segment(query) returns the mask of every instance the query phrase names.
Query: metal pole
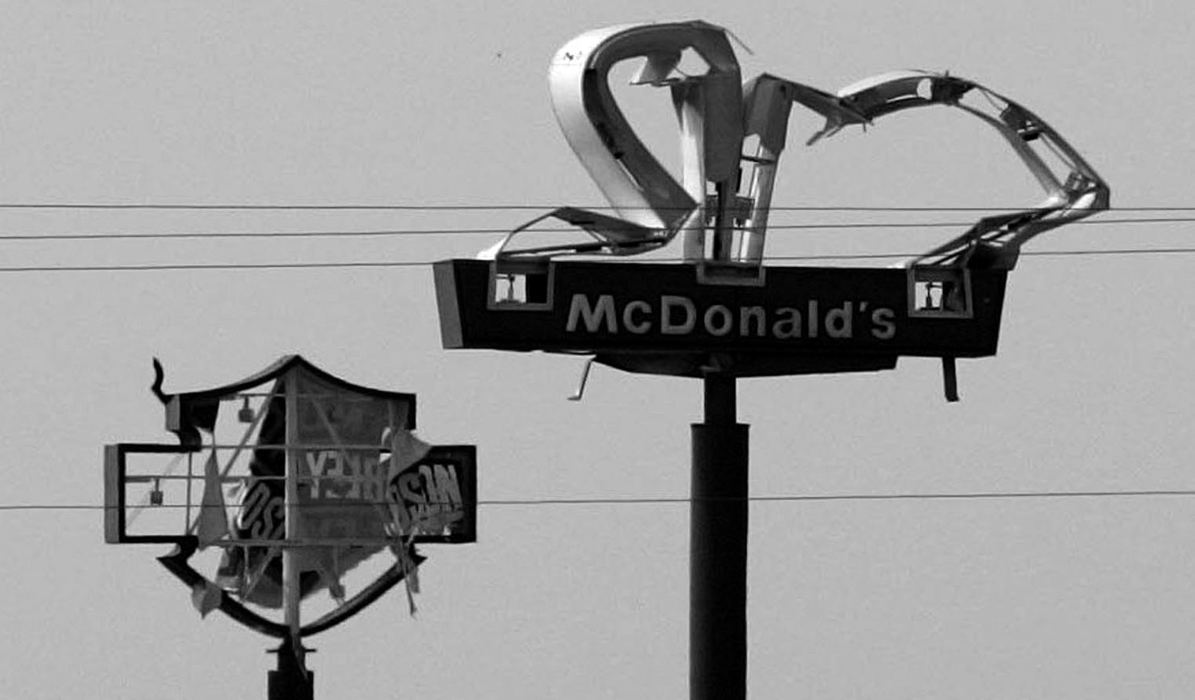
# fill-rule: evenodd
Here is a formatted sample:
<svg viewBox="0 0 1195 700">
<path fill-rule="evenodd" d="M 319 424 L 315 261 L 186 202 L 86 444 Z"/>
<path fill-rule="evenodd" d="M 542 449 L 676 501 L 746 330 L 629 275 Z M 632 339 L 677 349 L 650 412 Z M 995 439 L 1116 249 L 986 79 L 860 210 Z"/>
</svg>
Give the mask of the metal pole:
<svg viewBox="0 0 1195 700">
<path fill-rule="evenodd" d="M 735 377 L 721 374 L 709 374 L 703 379 L 705 423 L 692 425 L 692 482 L 690 572 L 690 700 L 742 700 L 746 699 L 747 639 L 746 597 L 748 514 L 747 489 L 748 467 L 748 425 L 736 423 Z"/>
<path fill-rule="evenodd" d="M 277 654 L 277 670 L 268 672 L 268 700 L 313 700 L 313 673 L 307 670 L 301 660 L 309 650 L 300 648 L 297 652 L 290 638 L 284 640 L 279 648 L 271 651 Z"/>
<path fill-rule="evenodd" d="M 285 543 L 282 550 L 283 579 L 282 589 L 285 622 L 291 633 L 278 650 L 278 670 L 268 673 L 268 700 L 311 700 L 313 693 L 312 675 L 305 668 L 305 651 L 298 633 L 300 628 L 301 576 L 299 554 L 294 545 L 301 538 L 299 483 L 299 464 L 302 456 L 298 449 L 298 390 L 296 377 L 293 373 L 285 382 Z"/>
</svg>

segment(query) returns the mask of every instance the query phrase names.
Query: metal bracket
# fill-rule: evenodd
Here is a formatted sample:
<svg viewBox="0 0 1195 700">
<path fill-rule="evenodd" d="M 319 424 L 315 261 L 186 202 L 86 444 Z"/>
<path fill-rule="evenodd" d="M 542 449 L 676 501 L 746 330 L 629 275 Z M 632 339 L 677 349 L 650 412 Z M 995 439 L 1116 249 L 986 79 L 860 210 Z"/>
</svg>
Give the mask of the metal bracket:
<svg viewBox="0 0 1195 700">
<path fill-rule="evenodd" d="M 576 391 L 567 398 L 571 401 L 580 401 L 583 397 L 590 372 L 596 358 L 590 356 L 583 366 L 582 373 Z"/>
<path fill-rule="evenodd" d="M 948 402 L 959 402 L 956 363 L 956 358 L 952 357 L 943 357 L 942 360 L 944 391 L 945 397 Z"/>
<path fill-rule="evenodd" d="M 744 286 L 761 287 L 765 286 L 766 278 L 766 268 L 758 262 L 740 262 L 703 260 L 696 263 L 696 272 L 698 284 L 711 285 Z"/>
</svg>

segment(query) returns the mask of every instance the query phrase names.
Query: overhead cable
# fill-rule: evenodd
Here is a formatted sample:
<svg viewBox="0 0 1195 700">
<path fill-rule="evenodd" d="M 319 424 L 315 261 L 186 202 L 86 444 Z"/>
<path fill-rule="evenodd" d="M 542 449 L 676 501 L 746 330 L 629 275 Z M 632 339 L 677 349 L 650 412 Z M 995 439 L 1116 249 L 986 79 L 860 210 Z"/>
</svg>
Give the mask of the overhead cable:
<svg viewBox="0 0 1195 700">
<path fill-rule="evenodd" d="M 0 273 L 100 272 L 262 270 L 360 268 L 400 268 L 431 267 L 434 261 L 350 261 L 344 262 L 314 261 L 307 262 L 249 263 L 189 263 L 89 265 L 54 265 L 0 266 Z M 1186 254 L 1195 253 L 1195 247 L 1171 247 L 1167 248 L 1128 248 L 1095 250 L 1024 251 L 1021 256 L 1050 257 L 1115 256 Z M 810 261 L 899 259 L 916 257 L 916 253 L 900 253 L 836 254 L 785 256 L 769 256 L 768 261 Z M 680 262 L 676 259 L 659 258 L 648 262 Z"/>
<path fill-rule="evenodd" d="M 559 497 L 492 499 L 478 499 L 478 505 L 500 507 L 546 506 L 623 505 L 668 505 L 710 501 L 768 503 L 854 501 L 935 501 L 960 500 L 1059 499 L 1186 497 L 1195 496 L 1195 489 L 1149 489 L 1143 490 L 1035 491 L 1022 491 L 935 493 L 765 495 L 730 498 L 650 497 Z M 0 504 L 0 511 L 58 511 L 81 510 L 88 511 L 107 510 L 110 506 L 95 504 L 10 504 Z M 149 509 L 181 509 L 198 507 L 179 503 L 145 507 Z M 362 502 L 353 504 L 345 503 L 341 507 L 375 507 L 389 502 Z"/>
<path fill-rule="evenodd" d="M 456 235 L 507 234 L 510 228 L 437 228 L 413 229 L 274 231 L 203 232 L 136 233 L 132 232 L 108 233 L 28 234 L 0 234 L 0 241 L 76 241 L 101 240 L 182 239 L 310 238 L 327 237 L 387 237 Z M 967 222 L 858 222 L 826 223 L 772 224 L 770 230 L 896 229 L 941 228 L 959 228 L 969 226 Z M 1195 223 L 1195 217 L 1155 217 L 1147 218 L 1091 219 L 1074 222 L 1074 225 L 1149 224 Z M 576 232 L 572 227 L 546 227 L 535 231 L 542 233 Z"/>
<path fill-rule="evenodd" d="M 0 209 L 18 210 L 151 210 L 240 211 L 517 211 L 554 209 L 557 205 L 533 204 L 302 204 L 170 203 L 75 203 L 71 202 L 41 203 L 0 202 Z M 769 211 L 873 212 L 982 212 L 1012 209 L 1023 210 L 1024 206 L 914 206 L 849 205 L 772 205 Z M 1167 211 L 1195 211 L 1195 206 L 1116 206 L 1102 211 L 1148 212 Z M 582 208 L 594 210 L 612 210 L 610 205 L 595 205 Z"/>
</svg>

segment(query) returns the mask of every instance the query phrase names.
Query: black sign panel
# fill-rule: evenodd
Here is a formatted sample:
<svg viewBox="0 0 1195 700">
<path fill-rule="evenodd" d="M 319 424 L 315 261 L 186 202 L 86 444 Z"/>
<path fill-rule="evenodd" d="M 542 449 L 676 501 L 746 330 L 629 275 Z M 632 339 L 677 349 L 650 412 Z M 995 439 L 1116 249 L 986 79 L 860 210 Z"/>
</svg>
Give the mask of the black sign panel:
<svg viewBox="0 0 1195 700">
<path fill-rule="evenodd" d="M 744 374 L 776 374 L 885 368 L 899 356 L 974 357 L 995 354 L 1006 275 L 1006 271 L 933 268 L 905 269 L 776 267 L 757 270 L 708 269 L 686 264 L 453 260 L 436 263 L 435 273 L 444 347 L 596 354 L 607 363 L 641 371 L 668 364 L 668 357 L 724 355 L 733 358 Z M 687 374 L 674 366 L 661 372 Z"/>
</svg>

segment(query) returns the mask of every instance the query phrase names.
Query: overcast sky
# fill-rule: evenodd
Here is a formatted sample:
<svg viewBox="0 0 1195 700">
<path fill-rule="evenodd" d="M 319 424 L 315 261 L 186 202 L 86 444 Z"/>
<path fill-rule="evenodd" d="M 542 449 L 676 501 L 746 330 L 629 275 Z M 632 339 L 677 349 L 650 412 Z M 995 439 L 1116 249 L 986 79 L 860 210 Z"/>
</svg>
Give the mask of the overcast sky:
<svg viewBox="0 0 1195 700">
<path fill-rule="evenodd" d="M 604 204 L 555 126 L 545 76 L 554 50 L 585 29 L 637 21 L 703 19 L 730 28 L 754 54 L 738 49 L 745 77 L 764 71 L 832 90 L 886 69 L 927 68 L 974 79 L 1026 105 L 1054 125 L 1111 184 L 1115 208 L 1103 220 L 1195 215 L 1131 207 L 1191 207 L 1193 7 L 1189 2 L 669 2 L 608 3 L 320 2 L 0 2 L 0 203 L 526 205 L 523 211 L 60 211 L 0 209 L 0 234 L 508 229 L 552 206 Z M 689 423 L 700 419 L 701 383 L 595 369 L 584 402 L 568 402 L 583 365 L 576 357 L 441 350 L 430 267 L 16 273 L 15 267 L 438 260 L 471 256 L 498 236 L 425 234 L 367 238 L 0 241 L 2 505 L 100 505 L 104 443 L 171 440 L 149 386 L 153 355 L 165 362 L 167 392 L 203 389 L 241 378 L 292 352 L 356 383 L 418 394 L 419 435 L 429 442 L 478 444 L 481 499 L 686 497 L 689 486 Z M 1195 497 L 1109 497 L 1003 500 L 756 502 L 751 506 L 749 695 L 753 698 L 1184 698 L 1195 692 Z M 944 403 L 937 360 L 907 359 L 887 373 L 742 381 L 739 418 L 752 426 L 751 491 L 755 496 L 1194 489 L 1192 254 L 1026 255 L 1010 278 L 998 357 L 959 362 L 961 404 Z M 313 643 L 317 698 L 679 698 L 687 696 L 688 509 L 685 504 L 481 506 L 476 545 L 427 547 L 416 619 L 397 592 Z M 105 545 L 99 510 L 0 510 L 6 578 L 0 590 L 0 687 L 10 699 L 264 697 L 269 641 L 217 614 L 200 621 L 185 589 L 154 561 L 166 547 Z M 947 108 L 916 111 L 803 148 L 821 120 L 796 112 L 773 203 L 778 206 L 1027 207 L 1039 201 L 1032 179 L 994 132 Z M 769 242 L 770 255 L 919 251 L 953 230 L 778 231 Z M 1074 225 L 1033 242 L 1030 252 L 1188 247 L 1190 223 Z M 974 213 L 776 212 L 773 223 L 958 221 L 962 231 Z M 644 132 L 674 138 L 662 91 L 642 112 Z"/>
</svg>

